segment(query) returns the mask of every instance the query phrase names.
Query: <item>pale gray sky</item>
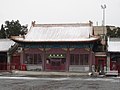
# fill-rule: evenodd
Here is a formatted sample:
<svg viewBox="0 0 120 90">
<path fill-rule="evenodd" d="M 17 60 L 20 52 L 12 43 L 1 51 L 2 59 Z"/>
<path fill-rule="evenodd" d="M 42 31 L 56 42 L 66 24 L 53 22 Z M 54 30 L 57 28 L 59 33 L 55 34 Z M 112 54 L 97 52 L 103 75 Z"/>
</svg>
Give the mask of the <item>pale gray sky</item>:
<svg viewBox="0 0 120 90">
<path fill-rule="evenodd" d="M 120 26 L 120 0 L 0 0 L 0 24 L 4 23 L 7 20 L 11 21 L 12 20 L 19 20 L 21 24 L 25 25 L 26 24 L 31 25 L 31 21 L 36 21 L 36 23 L 71 23 L 76 22 L 74 23 L 86 22 L 90 20 L 94 22 L 94 24 L 95 26 L 97 21 L 100 26 L 102 22 L 102 13 L 101 4 L 105 4 L 107 5 L 106 12 L 106 25 L 111 25 Z"/>
</svg>

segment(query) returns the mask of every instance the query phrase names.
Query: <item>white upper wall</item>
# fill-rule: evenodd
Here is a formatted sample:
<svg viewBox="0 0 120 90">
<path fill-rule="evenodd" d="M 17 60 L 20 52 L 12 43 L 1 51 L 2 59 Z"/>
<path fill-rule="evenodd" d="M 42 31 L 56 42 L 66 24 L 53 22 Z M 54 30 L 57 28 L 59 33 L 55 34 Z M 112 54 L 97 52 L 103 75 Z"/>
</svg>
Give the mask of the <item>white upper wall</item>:
<svg viewBox="0 0 120 90">
<path fill-rule="evenodd" d="M 110 41 L 108 38 L 108 52 L 120 52 L 120 38 L 118 39 L 114 38 L 113 40 L 113 37 Z"/>
</svg>

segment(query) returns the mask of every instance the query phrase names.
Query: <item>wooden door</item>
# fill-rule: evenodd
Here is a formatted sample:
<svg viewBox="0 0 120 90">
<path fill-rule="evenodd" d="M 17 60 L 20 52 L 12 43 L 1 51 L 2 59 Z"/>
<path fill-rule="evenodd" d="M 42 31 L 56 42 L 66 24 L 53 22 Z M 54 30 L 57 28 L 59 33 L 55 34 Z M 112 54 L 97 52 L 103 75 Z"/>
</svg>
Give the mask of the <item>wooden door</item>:
<svg viewBox="0 0 120 90">
<path fill-rule="evenodd" d="M 101 72 L 99 73 L 104 73 L 104 68 L 106 65 L 106 58 L 98 57 L 96 59 L 95 65 L 96 63 L 96 71 Z"/>
<path fill-rule="evenodd" d="M 11 69 L 20 69 L 20 56 L 13 56 L 11 62 Z"/>
<path fill-rule="evenodd" d="M 61 70 L 61 59 L 51 59 L 51 68 L 53 71 L 57 71 Z"/>
</svg>

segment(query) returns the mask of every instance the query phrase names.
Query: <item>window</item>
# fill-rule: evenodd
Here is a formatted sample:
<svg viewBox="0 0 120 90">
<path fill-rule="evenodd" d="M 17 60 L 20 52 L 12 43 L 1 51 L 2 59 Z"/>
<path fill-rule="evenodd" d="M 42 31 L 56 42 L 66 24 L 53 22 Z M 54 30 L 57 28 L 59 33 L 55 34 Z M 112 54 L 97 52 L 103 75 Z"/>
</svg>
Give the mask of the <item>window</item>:
<svg viewBox="0 0 120 90">
<path fill-rule="evenodd" d="M 70 57 L 70 65 L 74 65 L 75 64 L 74 61 L 75 63 L 74 58 L 74 54 L 71 54 Z"/>
<path fill-rule="evenodd" d="M 41 54 L 25 54 L 25 59 L 24 63 L 27 64 L 42 64 L 42 61 Z"/>
<path fill-rule="evenodd" d="M 70 57 L 70 65 L 88 65 L 89 55 L 87 54 L 71 54 Z"/>
<path fill-rule="evenodd" d="M 70 64 L 73 65 L 79 65 L 79 54 L 71 54 L 70 57 Z"/>
<path fill-rule="evenodd" d="M 80 54 L 80 64 L 83 65 L 88 65 L 88 54 Z"/>
<path fill-rule="evenodd" d="M 61 61 L 62 64 L 65 64 L 66 63 L 66 59 L 64 58 L 62 58 Z"/>
</svg>

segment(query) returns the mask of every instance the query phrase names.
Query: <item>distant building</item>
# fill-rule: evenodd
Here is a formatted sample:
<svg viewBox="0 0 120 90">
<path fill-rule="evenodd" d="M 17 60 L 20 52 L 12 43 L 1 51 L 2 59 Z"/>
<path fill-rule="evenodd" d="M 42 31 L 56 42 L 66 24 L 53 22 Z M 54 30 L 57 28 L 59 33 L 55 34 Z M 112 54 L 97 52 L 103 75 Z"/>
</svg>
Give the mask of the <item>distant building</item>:
<svg viewBox="0 0 120 90">
<path fill-rule="evenodd" d="M 92 27 L 91 23 L 87 23 L 65 24 L 35 24 L 35 22 L 32 22 L 32 25 L 28 33 L 23 37 L 12 37 L 12 40 L 19 44 L 19 45 L 22 49 L 21 50 L 20 60 L 21 64 L 25 64 L 28 71 L 29 70 L 33 70 L 52 71 L 73 71 L 84 72 L 88 72 L 92 70 L 92 65 L 96 64 L 95 63 L 95 55 L 92 49 L 95 44 L 95 43 L 99 41 L 99 37 L 97 37 L 93 36 L 93 25 Z"/>
<path fill-rule="evenodd" d="M 109 38 L 108 41 L 108 63 L 109 61 L 108 66 L 109 70 L 118 70 L 119 74 L 120 72 L 120 38 Z"/>
<path fill-rule="evenodd" d="M 97 42 L 94 48 L 95 56 L 95 67 L 96 71 L 101 72 L 103 73 L 107 71 L 107 68 L 109 68 L 107 64 L 108 64 L 109 61 L 107 59 L 107 47 L 108 49 L 107 45 L 108 47 L 107 36 L 107 31 L 108 33 L 107 27 L 108 27 L 112 30 L 113 30 L 117 27 L 113 26 L 103 26 L 105 27 L 101 26 L 93 26 L 93 32 L 94 30 L 93 34 L 96 36 L 100 36 L 101 38 L 100 37 L 100 41 L 98 44 Z"/>
<path fill-rule="evenodd" d="M 104 27 L 102 26 L 93 26 L 94 34 L 96 36 L 100 35 L 107 34 L 107 29 L 105 25 Z M 104 28 L 105 27 L 105 31 Z"/>
<path fill-rule="evenodd" d="M 106 35 L 108 31 L 107 32 L 107 27 L 110 27 L 111 30 L 115 29 L 117 27 L 113 26 L 103 26 L 105 27 L 101 26 L 93 26 L 94 34 L 96 36 L 100 35 L 100 36 L 105 34 Z"/>
</svg>

